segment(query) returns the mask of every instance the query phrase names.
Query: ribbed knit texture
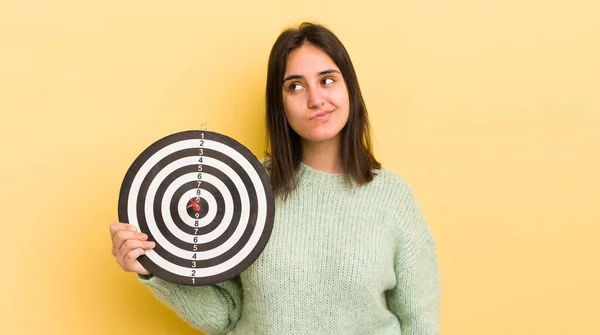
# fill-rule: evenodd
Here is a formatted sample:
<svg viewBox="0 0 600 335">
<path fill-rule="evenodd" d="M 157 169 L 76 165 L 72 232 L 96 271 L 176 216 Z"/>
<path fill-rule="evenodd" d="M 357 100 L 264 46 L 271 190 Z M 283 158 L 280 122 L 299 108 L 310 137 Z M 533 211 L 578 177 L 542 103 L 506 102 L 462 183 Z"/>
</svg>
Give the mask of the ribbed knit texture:
<svg viewBox="0 0 600 335">
<path fill-rule="evenodd" d="M 438 265 L 434 240 L 408 184 L 399 176 L 386 169 L 378 170 L 375 179 L 369 184 L 359 187 L 346 187 L 343 175 L 320 172 L 302 164 L 298 172 L 299 186 L 286 202 L 277 199 L 273 232 L 265 249 L 256 261 L 238 277 L 212 286 L 199 287 L 181 286 L 153 277 L 147 278 L 140 276 L 140 281 L 149 286 L 158 298 L 172 308 L 184 319 L 207 334 L 377 334 L 428 335 L 439 334 L 439 307 L 440 299 Z"/>
</svg>

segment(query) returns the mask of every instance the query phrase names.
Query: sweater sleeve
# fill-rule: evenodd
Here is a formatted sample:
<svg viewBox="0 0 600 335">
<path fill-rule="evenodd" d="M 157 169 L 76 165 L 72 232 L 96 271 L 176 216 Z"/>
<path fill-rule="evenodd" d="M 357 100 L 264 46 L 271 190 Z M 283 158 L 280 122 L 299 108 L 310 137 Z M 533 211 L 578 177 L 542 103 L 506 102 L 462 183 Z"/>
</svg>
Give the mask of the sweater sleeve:
<svg viewBox="0 0 600 335">
<path fill-rule="evenodd" d="M 142 276 L 138 275 L 138 279 L 152 291 L 157 298 L 175 311 L 181 317 L 192 326 L 208 334 L 224 334 L 234 328 L 241 315 L 242 303 L 242 289 L 239 276 L 234 278 L 214 285 L 202 286 L 192 286 L 180 285 L 168 282 L 155 276 Z"/>
<path fill-rule="evenodd" d="M 396 242 L 395 259 L 394 264 L 396 276 L 396 286 L 388 292 L 387 296 L 389 308 L 398 318 L 401 325 L 402 335 L 436 335 L 440 333 L 440 321 L 439 317 L 440 301 L 440 283 L 435 241 L 418 204 L 409 187 L 404 185 L 403 194 L 400 198 L 395 212 Z"/>
</svg>

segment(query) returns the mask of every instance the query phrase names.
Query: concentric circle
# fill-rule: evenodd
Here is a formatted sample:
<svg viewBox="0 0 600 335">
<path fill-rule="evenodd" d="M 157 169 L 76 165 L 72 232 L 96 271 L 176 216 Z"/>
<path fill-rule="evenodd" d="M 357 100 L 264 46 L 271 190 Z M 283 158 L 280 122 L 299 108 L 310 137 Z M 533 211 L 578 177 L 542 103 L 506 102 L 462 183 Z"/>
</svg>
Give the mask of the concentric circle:
<svg viewBox="0 0 600 335">
<path fill-rule="evenodd" d="M 274 197 L 268 175 L 258 159 L 244 146 L 232 138 L 219 133 L 202 130 L 193 130 L 173 134 L 158 140 L 141 153 L 129 168 L 122 183 L 118 203 L 119 221 L 137 226 L 138 230 L 148 235 L 148 240 L 156 242 L 156 247 L 137 259 L 154 275 L 171 282 L 186 285 L 209 285 L 229 279 L 239 274 L 254 262 L 266 245 L 271 234 L 274 217 Z"/>
</svg>

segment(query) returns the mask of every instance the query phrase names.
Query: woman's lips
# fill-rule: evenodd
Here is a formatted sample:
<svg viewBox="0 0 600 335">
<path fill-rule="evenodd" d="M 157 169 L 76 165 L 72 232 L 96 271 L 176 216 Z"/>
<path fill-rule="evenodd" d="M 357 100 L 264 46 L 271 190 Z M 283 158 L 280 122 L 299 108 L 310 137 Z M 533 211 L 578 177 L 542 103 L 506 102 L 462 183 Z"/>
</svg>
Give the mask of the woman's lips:
<svg viewBox="0 0 600 335">
<path fill-rule="evenodd" d="M 314 114 L 311 118 L 311 120 L 323 120 L 329 118 L 329 117 L 332 112 L 332 110 L 327 110 L 329 111 L 324 111 Z"/>
</svg>

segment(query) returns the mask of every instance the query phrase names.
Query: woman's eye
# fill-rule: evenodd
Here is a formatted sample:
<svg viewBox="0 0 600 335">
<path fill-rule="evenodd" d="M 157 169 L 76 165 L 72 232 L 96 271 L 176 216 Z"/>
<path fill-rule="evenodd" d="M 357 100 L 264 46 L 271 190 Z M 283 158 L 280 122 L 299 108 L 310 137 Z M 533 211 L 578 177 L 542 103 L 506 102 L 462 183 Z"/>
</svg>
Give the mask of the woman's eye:
<svg viewBox="0 0 600 335">
<path fill-rule="evenodd" d="M 289 88 L 292 91 L 297 91 L 301 89 L 302 87 L 303 86 L 298 83 L 294 83 L 290 85 Z"/>
<path fill-rule="evenodd" d="M 326 85 L 332 84 L 335 81 L 331 78 L 324 78 L 322 81 L 323 84 Z"/>
</svg>

